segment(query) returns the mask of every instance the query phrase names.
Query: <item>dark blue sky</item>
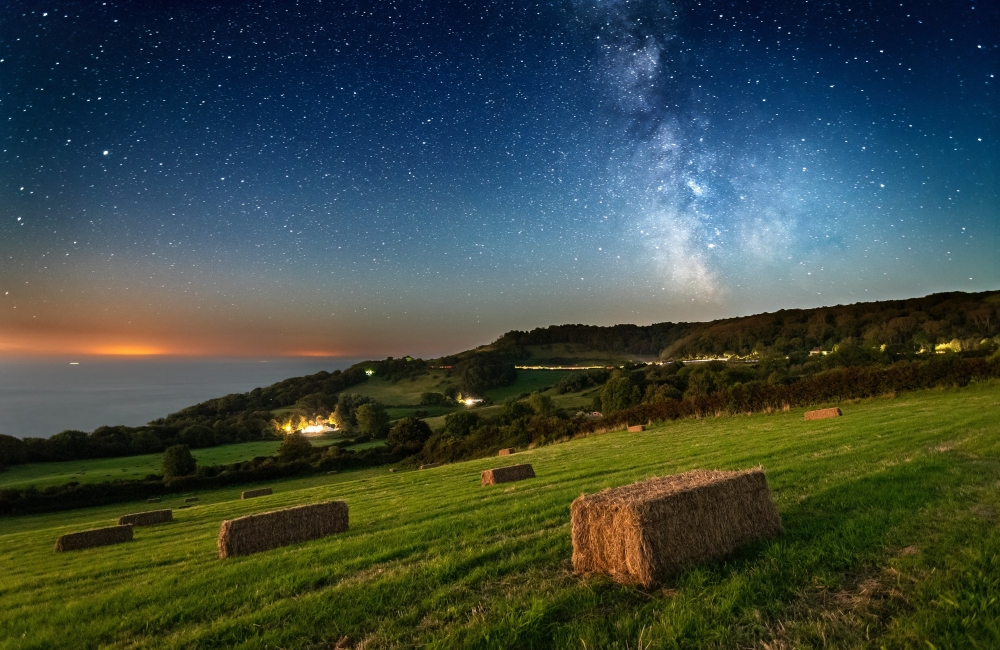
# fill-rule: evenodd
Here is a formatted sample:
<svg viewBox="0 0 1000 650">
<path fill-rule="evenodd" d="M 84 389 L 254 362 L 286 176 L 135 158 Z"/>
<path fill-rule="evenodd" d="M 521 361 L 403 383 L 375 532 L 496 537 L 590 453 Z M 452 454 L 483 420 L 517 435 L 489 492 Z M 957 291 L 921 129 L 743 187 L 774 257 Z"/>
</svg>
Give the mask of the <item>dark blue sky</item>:
<svg viewBox="0 0 1000 650">
<path fill-rule="evenodd" d="M 957 290 L 997 289 L 1000 282 L 1000 211 L 997 75 L 1000 71 L 1000 8 L 993 2 L 728 2 L 385 3 L 5 2 L 0 33 L 0 352 L 13 354 L 147 352 L 228 355 L 445 353 L 487 342 L 506 330 L 554 324 L 678 321 Z"/>
</svg>

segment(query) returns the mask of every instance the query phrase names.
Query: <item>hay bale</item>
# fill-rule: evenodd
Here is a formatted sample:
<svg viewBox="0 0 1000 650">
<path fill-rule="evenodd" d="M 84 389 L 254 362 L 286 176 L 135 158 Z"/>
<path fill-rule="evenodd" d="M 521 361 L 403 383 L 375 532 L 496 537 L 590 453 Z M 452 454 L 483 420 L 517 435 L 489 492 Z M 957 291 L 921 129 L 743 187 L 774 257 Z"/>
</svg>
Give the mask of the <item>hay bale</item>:
<svg viewBox="0 0 1000 650">
<path fill-rule="evenodd" d="M 515 449 L 513 448 L 506 448 L 504 449 L 500 449 L 498 453 L 498 456 L 506 456 L 511 455 L 515 453 Z"/>
<path fill-rule="evenodd" d="M 219 557 L 224 558 L 236 555 L 247 555 L 348 530 L 348 505 L 342 501 L 331 501 L 300 506 L 223 521 L 221 525 L 218 541 Z"/>
<path fill-rule="evenodd" d="M 118 525 L 124 525 L 140 526 L 151 525 L 172 521 L 172 510 L 168 509 L 157 510 L 124 515 L 119 518 Z"/>
<path fill-rule="evenodd" d="M 748 542 L 776 537 L 783 529 L 762 470 L 730 471 L 696 470 L 672 476 L 659 477 L 577 498 L 571 505 L 573 562 L 576 573 L 606 573 L 619 582 L 649 587 L 677 573 L 690 564 L 723 558 Z"/>
<path fill-rule="evenodd" d="M 486 470 L 481 473 L 481 485 L 488 485 L 511 482 L 536 477 L 531 464 L 521 464 L 510 466 Z"/>
<path fill-rule="evenodd" d="M 634 425 L 632 426 L 628 426 L 627 428 L 627 432 L 642 432 L 646 429 L 644 425 Z"/>
<path fill-rule="evenodd" d="M 199 501 L 199 497 L 187 497 L 189 498 L 185 498 L 185 503 L 190 503 Z"/>
<path fill-rule="evenodd" d="M 441 463 L 427 463 L 429 464 L 420 465 L 418 469 L 422 470 L 435 468 L 441 466 Z"/>
<path fill-rule="evenodd" d="M 273 494 L 272 488 L 269 487 L 265 488 L 261 488 L 249 490 L 241 492 L 241 499 L 245 500 L 246 499 L 269 495 Z"/>
<path fill-rule="evenodd" d="M 389 468 L 389 473 L 393 473 L 395 472 L 395 468 Z"/>
<path fill-rule="evenodd" d="M 804 419 L 807 420 L 815 420 L 839 417 L 843 416 L 841 408 L 832 408 L 822 409 L 805 412 Z"/>
<path fill-rule="evenodd" d="M 155 498 L 151 498 L 147 499 L 147 503 L 158 503 L 161 501 L 161 497 L 153 497 Z"/>
<path fill-rule="evenodd" d="M 132 525 L 119 525 L 66 534 L 59 537 L 56 542 L 54 550 L 60 552 L 83 549 L 120 543 L 133 540 Z"/>
</svg>

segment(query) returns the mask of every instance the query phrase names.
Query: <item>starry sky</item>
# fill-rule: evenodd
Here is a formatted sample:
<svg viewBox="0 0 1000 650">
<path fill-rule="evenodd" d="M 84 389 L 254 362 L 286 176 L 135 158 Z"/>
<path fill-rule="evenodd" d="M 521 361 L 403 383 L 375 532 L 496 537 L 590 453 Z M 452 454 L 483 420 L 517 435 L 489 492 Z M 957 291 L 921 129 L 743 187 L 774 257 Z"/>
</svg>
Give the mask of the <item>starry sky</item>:
<svg viewBox="0 0 1000 650">
<path fill-rule="evenodd" d="M 32 1 L 4 2 L 0 34 L 0 355 L 157 354 L 230 356 L 444 354 L 487 343 L 505 331 L 562 323 L 605 324 L 700 320 L 779 309 L 917 296 L 937 291 L 1000 289 L 1000 207 L 997 76 L 1000 72 L 1000 5 L 983 0 L 742 2 L 738 1 L 374 2 Z"/>
</svg>

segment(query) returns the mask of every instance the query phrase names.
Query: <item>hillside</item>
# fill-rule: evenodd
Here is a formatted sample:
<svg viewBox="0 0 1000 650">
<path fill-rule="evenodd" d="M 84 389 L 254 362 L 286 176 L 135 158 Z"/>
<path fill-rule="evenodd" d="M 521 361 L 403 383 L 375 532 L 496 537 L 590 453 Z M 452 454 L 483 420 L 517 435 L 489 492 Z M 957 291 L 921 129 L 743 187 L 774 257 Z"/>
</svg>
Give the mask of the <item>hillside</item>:
<svg viewBox="0 0 1000 650">
<path fill-rule="evenodd" d="M 51 553 L 57 535 L 113 522 L 121 514 L 146 507 L 139 503 L 7 519 L 0 531 L 0 562 L 8 569 L 0 585 L 2 646 L 26 648 L 113 647 L 333 647 L 346 636 L 343 647 L 530 648 L 644 648 L 995 647 L 1000 617 L 1000 535 L 996 526 L 1000 503 L 999 424 L 1000 384 L 992 380 L 958 390 L 932 390 L 841 405 L 846 417 L 818 422 L 803 422 L 802 411 L 734 418 L 710 418 L 661 424 L 642 434 L 613 433 L 540 448 L 506 459 L 488 458 L 425 471 L 368 470 L 271 482 L 274 496 L 241 502 L 238 487 L 199 492 L 200 503 L 182 510 L 183 495 L 165 498 L 162 506 L 175 508 L 174 523 L 138 529 L 131 543 L 64 554 Z M 582 493 L 693 468 L 735 469 L 763 465 L 786 530 L 778 541 L 755 545 L 724 562 L 697 566 L 654 591 L 619 586 L 602 577 L 576 577 L 570 570 L 569 503 Z M 346 533 L 241 558 L 218 560 L 215 541 L 222 519 L 325 499 L 346 500 L 352 528 Z M 504 486 L 480 487 L 479 471 L 507 462 L 531 462 L 539 478 Z"/>
<path fill-rule="evenodd" d="M 621 325 L 606 327 L 579 325 L 561 325 L 527 331 L 510 331 L 492 344 L 491 349 L 508 351 L 518 358 L 532 358 L 540 347 L 559 345 L 576 346 L 575 358 L 584 358 L 598 352 L 612 358 L 616 355 L 657 357 L 664 360 L 733 356 L 749 357 L 769 352 L 803 355 L 815 348 L 828 351 L 846 340 L 853 340 L 877 347 L 886 346 L 905 352 L 934 349 L 943 344 L 955 349 L 975 349 L 984 338 L 990 338 L 1000 332 L 1000 291 L 979 293 L 950 292 L 903 300 L 860 303 L 810 309 L 796 309 L 697 323 L 660 323 L 647 326 Z"/>
<path fill-rule="evenodd" d="M 724 408 L 771 408 L 760 401 L 747 401 L 732 391 L 777 395 L 774 389 L 840 367 L 883 367 L 906 361 L 927 366 L 939 355 L 965 359 L 994 355 L 1000 347 L 1000 291 L 974 294 L 952 292 L 911 299 L 777 312 L 708 322 L 610 326 L 561 325 L 524 332 L 510 331 L 491 344 L 439 359 L 392 358 L 362 362 L 350 368 L 289 379 L 245 393 L 207 400 L 139 427 L 101 427 L 92 432 L 65 431 L 49 439 L 29 438 L 22 442 L 0 435 L 0 465 L 113 457 L 157 453 L 178 442 L 196 448 L 273 438 L 279 430 L 344 417 L 348 433 L 354 425 L 354 410 L 365 400 L 385 404 L 391 423 L 405 417 L 425 418 L 434 429 L 441 429 L 446 415 L 459 409 L 456 397 L 480 397 L 493 402 L 526 398 L 532 391 L 547 390 L 564 417 L 580 410 L 609 411 L 597 400 L 600 387 L 610 375 L 583 374 L 571 381 L 560 371 L 529 371 L 522 367 L 569 366 L 625 368 L 652 362 L 730 360 L 730 365 L 704 364 L 704 369 L 682 368 L 682 364 L 646 367 L 642 374 L 630 374 L 634 394 L 621 407 L 714 395 Z M 885 390 L 908 389 L 906 381 Z"/>
</svg>

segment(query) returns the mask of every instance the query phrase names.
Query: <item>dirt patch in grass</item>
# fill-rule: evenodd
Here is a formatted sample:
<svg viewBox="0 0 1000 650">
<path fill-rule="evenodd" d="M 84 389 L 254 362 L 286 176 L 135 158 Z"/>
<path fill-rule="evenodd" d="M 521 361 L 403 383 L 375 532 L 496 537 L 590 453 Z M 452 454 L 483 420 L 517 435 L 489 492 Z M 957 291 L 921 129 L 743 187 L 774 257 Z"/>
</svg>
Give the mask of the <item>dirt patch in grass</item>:
<svg viewBox="0 0 1000 650">
<path fill-rule="evenodd" d="M 761 650 L 790 650 L 803 647 L 855 647 L 863 645 L 882 634 L 894 617 L 910 608 L 905 596 L 896 586 L 899 575 L 895 569 L 887 568 L 875 575 L 863 575 L 846 580 L 838 590 L 825 587 L 811 588 L 800 592 L 797 599 L 786 608 L 785 614 L 772 624 L 767 625 L 770 634 L 758 644 Z M 905 554 L 916 547 L 908 547 L 899 554 Z"/>
</svg>

